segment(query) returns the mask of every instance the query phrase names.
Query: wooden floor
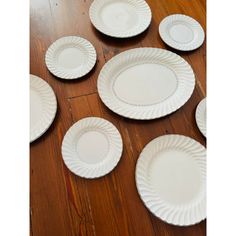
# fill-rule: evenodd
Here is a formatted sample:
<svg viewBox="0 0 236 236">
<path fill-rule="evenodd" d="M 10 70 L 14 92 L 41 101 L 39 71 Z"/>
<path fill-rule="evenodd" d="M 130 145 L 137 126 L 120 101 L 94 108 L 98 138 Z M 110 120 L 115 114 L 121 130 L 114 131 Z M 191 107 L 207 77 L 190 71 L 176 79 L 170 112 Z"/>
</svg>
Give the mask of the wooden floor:
<svg viewBox="0 0 236 236">
<path fill-rule="evenodd" d="M 199 21 L 206 31 L 206 7 L 205 0 L 196 0 L 192 1 L 186 0 L 147 0 L 151 8 L 153 15 L 151 24 L 148 30 L 136 37 L 128 39 L 114 39 L 103 35 L 93 28 L 90 22 L 88 12 L 92 0 L 31 0 L 30 13 L 30 73 L 39 76 L 48 82 L 55 91 L 58 101 L 58 111 L 54 122 L 45 135 L 30 145 L 31 207 L 31 236 L 75 236 L 83 235 L 114 236 L 118 235 L 123 236 L 129 235 L 136 236 L 201 236 L 206 235 L 206 221 L 190 227 L 178 227 L 166 224 L 151 214 L 144 206 L 136 190 L 134 175 L 136 162 L 140 152 L 147 143 L 156 137 L 165 134 L 180 134 L 190 136 L 206 146 L 206 141 L 197 128 L 194 117 L 197 104 L 205 96 L 206 88 L 206 41 L 200 49 L 187 53 L 177 52 L 191 64 L 196 76 L 196 86 L 193 94 L 189 101 L 180 109 L 167 117 L 150 121 L 140 121 L 130 120 L 117 115 L 104 106 L 97 93 L 96 83 L 98 75 L 105 62 L 115 55 L 128 49 L 147 46 L 171 49 L 162 42 L 158 33 L 158 26 L 161 20 L 169 14 L 180 13 L 189 15 Z M 93 180 L 86 180 L 72 174 L 64 165 L 61 154 L 61 145 L 64 134 L 73 123 L 86 116 L 96 116 L 105 118 L 114 123 L 121 133 L 124 144 L 124 149 L 122 157 L 117 167 L 105 177 Z M 58 38 L 69 35 L 78 35 L 90 40 L 95 47 L 98 55 L 97 64 L 93 70 L 82 79 L 71 81 L 66 81 L 55 78 L 47 69 L 44 60 L 45 53 L 49 45 Z"/>
</svg>

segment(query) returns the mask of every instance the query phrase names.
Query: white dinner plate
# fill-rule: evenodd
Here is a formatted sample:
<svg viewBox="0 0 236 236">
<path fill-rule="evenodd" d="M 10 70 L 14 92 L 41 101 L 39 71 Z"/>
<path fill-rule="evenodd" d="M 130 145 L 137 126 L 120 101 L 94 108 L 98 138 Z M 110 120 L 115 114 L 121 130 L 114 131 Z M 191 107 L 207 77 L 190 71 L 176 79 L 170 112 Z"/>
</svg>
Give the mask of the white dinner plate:
<svg viewBox="0 0 236 236">
<path fill-rule="evenodd" d="M 82 177 L 87 178 L 95 178 L 100 177 L 105 175 L 114 169 L 121 157 L 123 145 L 121 136 L 118 130 L 113 124 L 106 120 L 101 118 L 95 117 L 89 117 L 78 121 L 68 130 L 63 140 L 62 147 L 62 153 L 63 159 L 67 167 L 75 174 Z"/>
<path fill-rule="evenodd" d="M 97 84 L 99 95 L 107 107 L 118 114 L 125 117 L 144 120 L 158 118 L 173 112 L 185 104 L 192 94 L 195 84 L 195 77 L 191 66 L 182 58 L 176 54 L 163 49 L 153 48 L 136 48 L 121 53 L 114 57 L 105 64 L 100 73 Z"/>
<path fill-rule="evenodd" d="M 45 60 L 47 67 L 51 73 L 60 78 L 67 79 L 74 79 L 79 78 L 85 75 L 91 71 L 94 66 L 96 62 L 96 51 L 92 44 L 87 40 L 83 38 L 75 36 L 66 36 L 68 37 L 63 37 L 57 40 L 52 44 L 50 46 L 47 51 L 45 56 Z"/>
<path fill-rule="evenodd" d="M 52 89 L 48 83 L 42 79 L 37 76 L 33 75 L 30 75 L 30 142 L 32 142 L 38 138 L 43 134 L 45 133 L 52 123 L 55 117 L 57 108 L 57 104 L 56 97 Z"/>
<path fill-rule="evenodd" d="M 188 16 L 180 14 L 176 14 L 168 16 L 162 20 L 159 26 L 159 32 L 162 39 L 169 46 L 178 50 L 187 51 L 193 50 L 199 47 L 203 44 L 205 36 L 204 31 L 201 25 L 194 19 Z"/>
<path fill-rule="evenodd" d="M 96 29 L 105 34 L 109 36 L 120 38 L 125 38 L 135 36 L 141 33 L 147 29 L 151 22 L 152 14 L 150 8 L 147 3 L 143 0 L 94 0 L 90 7 L 89 12 L 90 18 L 92 23 Z"/>
<path fill-rule="evenodd" d="M 196 141 L 188 137 L 180 135 L 164 135 L 153 140 L 147 144 L 141 153 L 136 166 L 136 183 L 139 194 L 146 207 L 156 216 L 166 222 L 174 225 L 185 226 L 196 224 L 206 218 L 206 148 Z"/>
<path fill-rule="evenodd" d="M 206 98 L 205 98 L 198 104 L 195 115 L 197 125 L 202 134 L 206 137 Z"/>
</svg>

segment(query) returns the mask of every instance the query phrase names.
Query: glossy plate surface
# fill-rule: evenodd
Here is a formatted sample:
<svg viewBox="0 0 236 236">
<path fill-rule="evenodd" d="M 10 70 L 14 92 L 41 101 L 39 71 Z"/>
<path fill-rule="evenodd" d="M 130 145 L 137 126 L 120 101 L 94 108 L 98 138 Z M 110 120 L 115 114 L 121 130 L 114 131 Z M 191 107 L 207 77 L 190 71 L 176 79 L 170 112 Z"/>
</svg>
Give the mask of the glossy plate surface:
<svg viewBox="0 0 236 236">
<path fill-rule="evenodd" d="M 113 124 L 106 120 L 101 118 L 95 117 L 89 117 L 78 121 L 68 130 L 63 140 L 62 147 L 62 153 L 63 159 L 67 167 L 75 174 L 82 177 L 87 178 L 95 178 L 103 176 L 113 170 L 117 164 L 121 157 L 123 145 L 121 136 L 118 130 Z"/>
<path fill-rule="evenodd" d="M 176 54 L 163 49 L 153 48 L 135 48 L 119 54 L 106 63 L 100 72 L 97 84 L 99 95 L 106 106 L 116 113 L 129 118 L 145 120 L 146 119 L 154 119 L 164 116 L 173 112 L 185 104 L 192 94 L 195 84 L 195 77 L 191 66 L 182 58 Z"/>
<path fill-rule="evenodd" d="M 101 32 L 105 34 L 113 37 L 124 38 L 135 36 L 143 32 L 150 25 L 151 19 L 151 12 L 150 8 L 147 3 L 143 0 L 94 0 L 90 7 L 89 13 L 92 24 Z"/>
<path fill-rule="evenodd" d="M 199 47 L 203 44 L 205 36 L 204 30 L 203 29 L 201 25 L 194 19 L 188 16 L 180 14 L 176 14 L 168 16 L 162 20 L 159 26 L 159 32 L 162 39 L 169 46 L 178 50 L 187 51 L 193 50 Z"/>
<path fill-rule="evenodd" d="M 181 226 L 193 225 L 201 221 L 206 218 L 206 152 L 205 147 L 191 138 L 179 135 L 164 135 L 153 140 L 147 144 L 141 153 L 136 166 L 136 185 L 141 198 L 148 209 L 156 216 L 168 223 Z"/>
<path fill-rule="evenodd" d="M 56 97 L 52 89 L 48 83 L 42 79 L 37 76 L 33 75 L 30 75 L 30 142 L 32 142 L 41 136 L 49 128 L 53 121 L 55 117 L 57 108 L 57 104 Z"/>
<path fill-rule="evenodd" d="M 75 36 L 67 36 L 69 37 L 64 37 L 57 40 L 52 44 L 51 44 L 46 53 L 45 60 L 47 67 L 51 73 L 60 78 L 65 79 L 74 79 L 79 78 L 85 75 L 91 71 L 94 66 L 96 62 L 96 51 L 92 44 L 87 40 L 83 38 Z"/>
</svg>

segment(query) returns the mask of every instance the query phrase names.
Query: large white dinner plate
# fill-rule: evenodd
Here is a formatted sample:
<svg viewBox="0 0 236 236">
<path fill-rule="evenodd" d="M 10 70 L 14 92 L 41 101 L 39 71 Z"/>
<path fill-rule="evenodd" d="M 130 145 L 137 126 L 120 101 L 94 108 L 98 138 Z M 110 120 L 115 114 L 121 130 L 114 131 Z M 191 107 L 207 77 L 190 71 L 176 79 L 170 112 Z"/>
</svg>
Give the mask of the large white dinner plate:
<svg viewBox="0 0 236 236">
<path fill-rule="evenodd" d="M 75 174 L 82 177 L 87 178 L 95 178 L 103 176 L 113 170 L 117 164 L 121 157 L 123 145 L 121 136 L 118 130 L 113 124 L 106 120 L 101 118 L 95 117 L 89 117 L 78 121 L 68 130 L 63 140 L 62 147 L 62 153 L 63 159 L 67 167 Z"/>
<path fill-rule="evenodd" d="M 92 44 L 87 40 L 83 38 L 75 36 L 66 36 L 68 37 L 63 37 L 57 40 L 51 44 L 47 51 L 45 56 L 45 60 L 47 67 L 51 73 L 60 78 L 67 79 L 74 79 L 79 78 L 85 75 L 91 71 L 94 66 L 96 62 L 96 51 Z"/>
<path fill-rule="evenodd" d="M 204 31 L 201 25 L 194 19 L 188 16 L 180 14 L 176 14 L 168 16 L 162 20 L 159 26 L 159 32 L 162 39 L 169 46 L 178 50 L 187 51 L 193 50 L 201 46 L 204 41 L 205 36 Z"/>
<path fill-rule="evenodd" d="M 139 194 L 145 205 L 153 214 L 168 223 L 181 226 L 193 225 L 201 221 L 206 218 L 206 152 L 205 147 L 191 138 L 180 135 L 165 135 L 155 139 L 148 143 L 141 153 L 136 166 L 136 183 Z"/>
<path fill-rule="evenodd" d="M 195 77 L 191 66 L 182 58 L 176 54 L 163 49 L 153 48 L 136 48 L 120 53 L 105 64 L 100 73 L 97 84 L 100 97 L 107 107 L 108 107 L 113 111 L 125 117 L 144 120 L 158 118 L 173 112 L 185 104 L 192 94 L 195 84 Z"/>
<path fill-rule="evenodd" d="M 147 3 L 143 0 L 94 0 L 90 7 L 89 12 L 90 18 L 92 23 L 96 29 L 105 34 L 114 37 L 121 38 L 125 38 L 135 36 L 145 31 L 150 24 L 152 15 L 150 8 Z"/>
<path fill-rule="evenodd" d="M 204 100 L 203 98 L 199 104 L 198 104 L 195 115 L 196 122 L 198 127 L 202 134 L 206 137 L 206 98 L 204 98 Z"/>
<path fill-rule="evenodd" d="M 30 142 L 32 142 L 38 138 L 43 134 L 45 133 L 52 123 L 55 117 L 57 108 L 57 104 L 56 97 L 52 89 L 48 83 L 42 79 L 37 76 L 33 75 L 30 75 Z"/>
</svg>

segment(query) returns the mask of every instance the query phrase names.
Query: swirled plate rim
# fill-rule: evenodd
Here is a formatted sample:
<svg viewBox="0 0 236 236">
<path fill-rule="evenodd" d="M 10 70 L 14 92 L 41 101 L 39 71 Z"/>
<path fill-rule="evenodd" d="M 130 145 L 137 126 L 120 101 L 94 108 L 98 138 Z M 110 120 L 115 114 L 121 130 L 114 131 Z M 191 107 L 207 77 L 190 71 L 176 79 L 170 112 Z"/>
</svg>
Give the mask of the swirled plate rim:
<svg viewBox="0 0 236 236">
<path fill-rule="evenodd" d="M 111 37 L 120 38 L 127 38 L 136 36 L 140 34 L 146 30 L 149 26 L 151 24 L 152 14 L 151 10 L 147 2 L 143 0 L 129 0 L 125 2 L 130 2 L 130 3 L 140 7 L 142 10 L 144 14 L 142 19 L 137 27 L 132 30 L 132 29 L 127 30 L 124 32 L 122 32 L 115 30 L 114 31 L 106 27 L 99 20 L 99 16 L 98 18 L 97 14 L 102 6 L 108 2 L 124 2 L 124 0 L 109 0 L 111 1 L 105 0 L 94 0 L 91 5 L 89 9 L 89 16 L 92 23 L 95 28 L 102 33 Z"/>
<path fill-rule="evenodd" d="M 169 46 L 175 49 L 182 51 L 191 51 L 196 49 L 200 47 L 203 43 L 205 38 L 205 34 L 203 29 L 199 22 L 193 18 L 189 16 L 182 14 L 173 14 L 166 17 L 160 22 L 159 27 L 159 33 L 162 40 Z M 172 39 L 167 32 L 166 28 L 171 24 L 175 22 L 180 20 L 185 22 L 193 28 L 194 28 L 197 33 L 197 39 L 193 40 L 189 43 L 180 43 Z"/>
<path fill-rule="evenodd" d="M 206 137 L 206 123 L 205 114 L 204 114 L 206 111 L 206 98 L 203 98 L 199 103 L 197 106 L 195 114 L 195 119 L 198 127 L 201 133 Z"/>
<path fill-rule="evenodd" d="M 157 137 L 148 143 L 141 152 L 138 159 L 136 164 L 135 175 L 136 186 L 140 197 L 144 204 L 150 212 L 165 222 L 173 225 L 182 226 L 188 226 L 196 224 L 200 222 L 206 218 L 206 154 L 206 150 L 204 146 L 195 140 L 189 137 L 182 135 L 174 134 L 170 134 Z M 168 149 L 168 146 L 172 148 L 175 147 L 181 148 L 181 150 L 186 149 L 190 154 L 192 151 L 192 157 L 197 164 L 200 170 L 201 176 L 201 180 L 202 184 L 197 197 L 195 198 L 194 203 L 184 205 L 176 206 L 170 204 L 159 196 L 151 187 L 148 180 L 145 177 L 146 173 L 144 173 L 148 164 L 147 159 L 150 153 L 156 153 L 157 146 L 159 146 L 159 151 L 164 149 Z"/>
<path fill-rule="evenodd" d="M 123 149 L 123 144 L 121 135 L 119 131 L 113 123 L 103 118 L 90 116 L 92 117 L 86 117 L 81 119 L 76 122 L 69 128 L 64 137 L 62 142 L 61 151 L 63 160 L 65 164 L 70 171 L 76 175 L 81 177 L 90 179 L 103 177 L 105 175 L 111 172 L 117 165 L 121 158 Z M 89 164 L 78 158 L 74 158 L 79 154 L 74 150 L 72 142 L 78 134 L 88 130 L 90 131 L 94 131 L 97 129 L 102 130 L 104 135 L 106 132 L 106 137 L 109 139 L 110 145 L 109 151 L 106 158 L 100 162 L 95 164 Z"/>
<path fill-rule="evenodd" d="M 165 49 L 148 47 L 141 48 L 130 49 L 119 54 L 110 59 L 102 68 L 98 77 L 97 84 L 98 92 L 101 99 L 106 106 L 114 112 L 122 116 L 133 119 L 144 120 L 149 120 L 159 118 L 167 115 L 175 111 L 184 105 L 188 101 L 192 94 L 195 86 L 195 76 L 193 71 L 191 67 L 188 62 L 178 55 Z M 159 64 L 158 60 L 168 61 L 169 65 L 170 63 L 173 68 L 172 69 L 175 73 L 179 75 L 178 80 L 178 84 L 177 88 L 173 94 L 165 100 L 161 102 L 154 105 L 146 106 L 140 106 L 128 105 L 124 102 L 120 102 L 112 90 L 108 85 L 114 79 L 114 75 L 119 74 L 118 72 L 114 73 L 114 71 L 118 66 L 118 71 L 121 70 L 120 65 L 124 65 L 126 66 L 135 62 L 136 60 L 140 64 L 145 63 L 147 59 L 149 63 L 155 63 Z"/>
<path fill-rule="evenodd" d="M 84 76 L 90 72 L 96 64 L 97 56 L 96 50 L 92 43 L 86 39 L 79 36 L 66 36 L 58 39 L 51 44 L 48 48 L 45 55 L 45 62 L 48 69 L 52 74 L 59 78 L 64 79 L 70 80 L 74 79 L 78 79 Z M 87 63 L 79 69 L 78 70 L 74 69 L 65 69 L 57 65 L 55 61 L 54 55 L 57 51 L 57 50 L 66 45 L 70 45 L 72 44 L 76 44 L 81 47 L 87 52 L 88 56 Z"/>
<path fill-rule="evenodd" d="M 36 127 L 32 127 L 32 125 L 30 125 L 30 143 L 31 143 L 43 135 L 48 129 L 51 125 L 55 118 L 57 109 L 57 101 L 56 96 L 53 90 L 49 84 L 44 80 L 38 76 L 31 74 L 30 75 L 30 90 L 33 85 L 37 88 L 42 100 L 44 100 L 44 108 L 41 120 L 37 123 Z"/>
</svg>

